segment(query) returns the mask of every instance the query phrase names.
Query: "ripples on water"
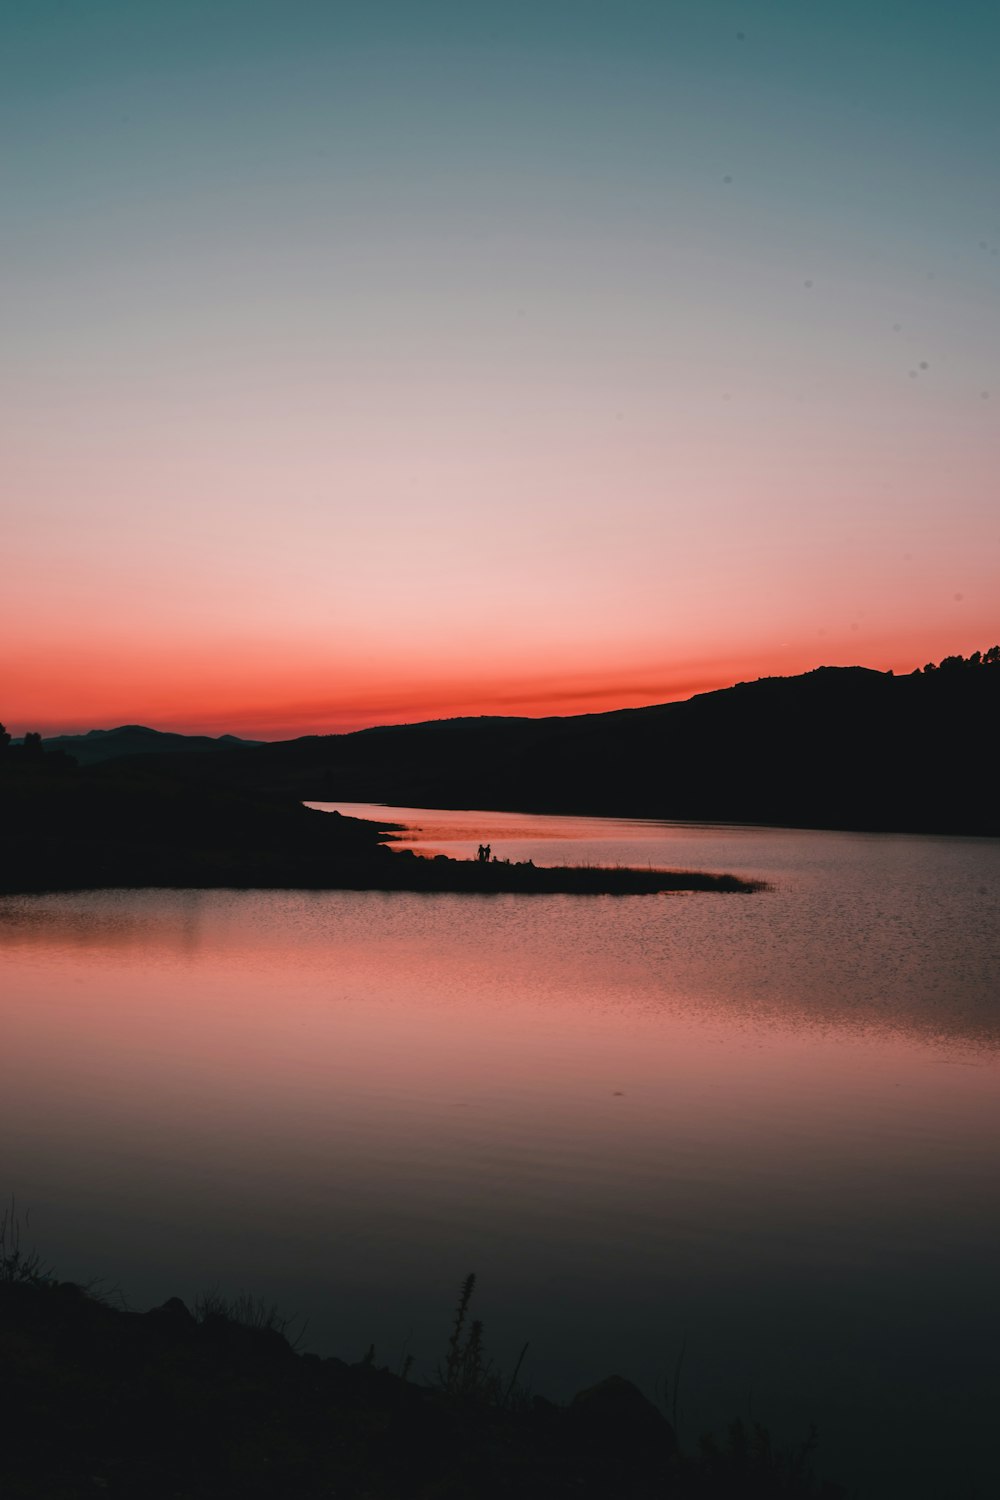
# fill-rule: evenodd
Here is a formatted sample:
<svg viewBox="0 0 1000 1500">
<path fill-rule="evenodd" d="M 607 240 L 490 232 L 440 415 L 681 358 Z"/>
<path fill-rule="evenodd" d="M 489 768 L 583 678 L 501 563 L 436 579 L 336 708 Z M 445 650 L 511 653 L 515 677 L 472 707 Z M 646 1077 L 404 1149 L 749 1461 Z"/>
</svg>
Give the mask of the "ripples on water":
<svg viewBox="0 0 1000 1500">
<path fill-rule="evenodd" d="M 35 1237 L 64 1274 L 118 1281 L 136 1304 L 246 1286 L 309 1316 L 312 1346 L 358 1358 L 374 1337 L 380 1360 L 397 1365 L 406 1345 L 429 1369 L 442 1351 L 455 1285 L 470 1268 L 480 1273 L 479 1314 L 502 1362 L 529 1338 L 535 1387 L 557 1395 L 618 1368 L 653 1389 L 686 1339 L 684 1409 L 691 1429 L 749 1409 L 795 1437 L 815 1420 L 852 1475 L 878 1476 L 881 1450 L 925 1426 L 953 1464 L 985 1455 L 997 1388 L 995 1272 L 1000 1084 L 1000 843 L 987 841 L 706 828 L 489 814 L 415 813 L 415 846 L 468 854 L 486 839 L 502 857 L 725 869 L 773 882 L 766 895 L 593 898 L 334 893 L 120 892 L 0 901 L 5 1065 L 1 1183 L 32 1209 Z M 908 1494 L 935 1493 L 937 1454 L 914 1459 Z"/>
</svg>

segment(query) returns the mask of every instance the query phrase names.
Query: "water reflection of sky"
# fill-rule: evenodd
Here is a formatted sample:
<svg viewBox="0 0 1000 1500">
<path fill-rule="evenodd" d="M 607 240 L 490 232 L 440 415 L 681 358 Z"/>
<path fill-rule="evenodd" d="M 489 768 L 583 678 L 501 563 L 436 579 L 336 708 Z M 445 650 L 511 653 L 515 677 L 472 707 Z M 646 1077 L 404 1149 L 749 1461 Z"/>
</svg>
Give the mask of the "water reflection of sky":
<svg viewBox="0 0 1000 1500">
<path fill-rule="evenodd" d="M 483 812 L 445 811 L 327 803 L 355 816 L 387 817 L 405 826 L 400 842 L 425 852 L 472 856 L 480 842 L 489 841 L 498 856 L 547 863 L 596 862 L 726 871 L 771 882 L 771 892 L 733 902 L 671 896 L 669 923 L 656 903 L 612 901 L 613 923 L 585 921 L 571 946 L 587 968 L 594 966 L 616 994 L 621 976 L 639 971 L 631 992 L 640 1005 L 645 976 L 664 979 L 671 994 L 700 1009 L 719 1007 L 727 1019 L 741 1015 L 873 1031 L 934 1035 L 994 1046 L 1000 1042 L 995 978 L 1000 971 L 1000 840 L 829 832 Z M 519 920 L 544 944 L 547 922 L 526 912 Z M 533 951 L 532 961 L 545 965 L 546 957 Z"/>
<path fill-rule="evenodd" d="M 992 1419 L 982 1352 L 1000 1333 L 992 1324 L 1000 1108 L 995 901 L 999 845 L 967 840 L 854 839 L 850 836 L 671 830 L 684 865 L 719 838 L 746 857 L 727 864 L 782 879 L 764 895 L 532 899 L 345 892 L 99 892 L 0 900 L 6 1083 L 0 1102 L 0 1183 L 30 1206 L 41 1246 L 67 1273 L 119 1281 L 135 1303 L 243 1285 L 309 1315 L 312 1346 L 360 1356 L 373 1338 L 387 1360 L 404 1343 L 430 1365 L 440 1352 L 454 1285 L 470 1268 L 480 1273 L 483 1315 L 497 1358 L 512 1360 L 529 1337 L 535 1388 L 560 1392 L 620 1368 L 652 1389 L 686 1335 L 692 1423 L 723 1420 L 753 1401 L 800 1436 L 814 1419 L 861 1455 L 853 1471 L 878 1474 L 876 1453 L 922 1424 L 973 1452 Z M 927 1366 L 949 1370 L 947 1388 L 924 1389 Z M 496 824 L 475 833 L 501 844 Z"/>
</svg>

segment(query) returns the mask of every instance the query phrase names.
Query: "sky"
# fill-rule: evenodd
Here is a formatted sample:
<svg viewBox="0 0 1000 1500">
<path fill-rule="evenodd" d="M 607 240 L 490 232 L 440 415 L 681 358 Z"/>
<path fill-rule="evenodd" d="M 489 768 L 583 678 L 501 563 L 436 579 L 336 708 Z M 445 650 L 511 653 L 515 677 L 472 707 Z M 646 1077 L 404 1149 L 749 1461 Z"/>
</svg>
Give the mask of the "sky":
<svg viewBox="0 0 1000 1500">
<path fill-rule="evenodd" d="M 6 0 L 0 11 L 0 481 L 0 716 L 14 733 L 75 731 L 121 723 L 272 738 L 463 714 L 580 712 L 680 698 L 736 681 L 854 662 L 899 672 L 1000 638 L 1000 108 L 995 100 L 1000 11 L 992 1 L 845 0 L 835 6 L 777 0 L 506 0 Z"/>
</svg>

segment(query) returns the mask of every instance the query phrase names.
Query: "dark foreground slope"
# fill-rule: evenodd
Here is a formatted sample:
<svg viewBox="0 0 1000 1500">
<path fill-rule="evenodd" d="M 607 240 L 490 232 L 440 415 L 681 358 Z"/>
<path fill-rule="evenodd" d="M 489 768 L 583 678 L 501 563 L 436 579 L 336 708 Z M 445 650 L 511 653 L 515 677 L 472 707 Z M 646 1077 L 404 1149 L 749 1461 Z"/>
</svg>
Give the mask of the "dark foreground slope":
<svg viewBox="0 0 1000 1500">
<path fill-rule="evenodd" d="M 290 796 L 243 789 L 203 773 L 193 779 L 138 760 L 78 768 L 59 755 L 25 758 L 12 751 L 0 756 L 0 827 L 3 831 L 0 893 L 123 887 L 368 889 L 492 893 L 644 894 L 669 890 L 748 891 L 757 884 L 698 872 L 579 868 L 536 868 L 533 864 L 481 863 L 392 852 L 385 844 L 386 832 L 373 823 L 307 809 Z"/>
<path fill-rule="evenodd" d="M 528 1396 L 451 1360 L 442 1381 L 430 1388 L 377 1368 L 373 1359 L 357 1364 L 295 1353 L 277 1327 L 243 1323 L 224 1311 L 195 1318 L 177 1298 L 144 1315 L 112 1308 L 66 1282 L 5 1283 L 0 1279 L 0 1401 L 9 1427 L 0 1452 L 0 1488 L 6 1500 L 316 1500 L 563 1500 L 768 1500 L 839 1499 L 845 1491 L 813 1482 L 805 1453 L 775 1454 L 763 1432 L 737 1429 L 720 1444 L 706 1444 L 698 1455 L 683 1454 L 667 1419 L 629 1381 L 613 1376 L 562 1406 Z"/>
<path fill-rule="evenodd" d="M 902 677 L 860 668 L 822 668 L 799 677 L 766 679 L 662 706 L 575 717 L 538 719 L 464 719 L 386 728 L 265 745 L 223 757 L 230 775 L 246 786 L 279 790 L 307 799 L 377 801 L 400 805 L 482 808 L 759 823 L 793 826 L 1000 835 L 1000 795 L 993 765 L 1000 720 L 1000 662 L 946 668 Z M 195 774 L 206 763 L 190 756 L 187 763 Z"/>
</svg>

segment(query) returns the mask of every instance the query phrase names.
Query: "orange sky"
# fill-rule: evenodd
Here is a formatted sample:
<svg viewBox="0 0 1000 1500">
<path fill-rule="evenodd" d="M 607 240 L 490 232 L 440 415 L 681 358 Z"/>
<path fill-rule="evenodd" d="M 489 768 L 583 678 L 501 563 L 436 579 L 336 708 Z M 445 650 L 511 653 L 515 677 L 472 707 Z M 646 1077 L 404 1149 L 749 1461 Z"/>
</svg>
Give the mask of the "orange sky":
<svg viewBox="0 0 1000 1500">
<path fill-rule="evenodd" d="M 103 661 L 79 645 L 60 651 L 27 651 L 7 677 L 7 700 L 23 704 L 22 714 L 5 719 L 15 734 L 30 729 L 56 734 L 137 722 L 188 733 L 230 733 L 271 740 L 304 734 L 341 732 L 377 724 L 476 714 L 576 714 L 668 701 L 766 675 L 783 675 L 830 663 L 850 664 L 856 660 L 848 650 L 825 650 L 821 640 L 813 654 L 794 646 L 777 646 L 768 658 L 720 654 L 717 658 L 675 664 L 650 662 L 644 671 L 615 670 L 615 663 L 576 666 L 561 673 L 529 667 L 515 673 L 499 658 L 485 664 L 481 671 L 415 673 L 408 680 L 390 659 L 371 667 L 371 679 L 324 659 L 282 662 L 280 653 L 247 651 L 222 661 L 191 652 L 155 654 L 142 644 Z M 905 672 L 927 658 L 898 647 L 862 664 Z M 337 683 L 327 696 L 316 691 L 317 683 L 327 680 Z M 962 640 L 956 649 L 976 649 Z"/>
<path fill-rule="evenodd" d="M 391 5 L 391 27 L 370 7 L 311 7 L 309 27 L 290 26 L 282 6 L 109 1 L 100 8 L 12 6 L 0 12 L 0 130 L 10 143 L 4 271 L 11 289 L 0 378 L 3 580 L 0 589 L 0 716 L 16 733 L 109 727 L 120 722 L 271 737 L 457 714 L 570 712 L 668 700 L 747 678 L 855 663 L 899 671 L 1000 638 L 1000 227 L 995 194 L 994 23 L 984 10 L 958 33 L 941 7 L 906 8 L 905 24 L 861 3 L 827 16 L 791 6 L 744 33 L 720 6 L 623 4 L 573 16 L 544 0 L 523 10 Z"/>
</svg>

